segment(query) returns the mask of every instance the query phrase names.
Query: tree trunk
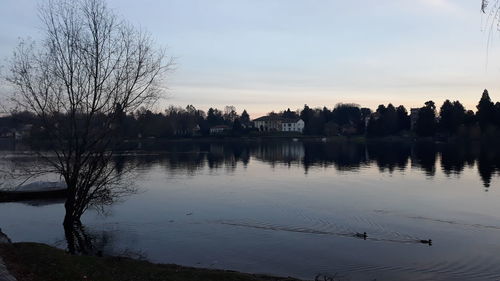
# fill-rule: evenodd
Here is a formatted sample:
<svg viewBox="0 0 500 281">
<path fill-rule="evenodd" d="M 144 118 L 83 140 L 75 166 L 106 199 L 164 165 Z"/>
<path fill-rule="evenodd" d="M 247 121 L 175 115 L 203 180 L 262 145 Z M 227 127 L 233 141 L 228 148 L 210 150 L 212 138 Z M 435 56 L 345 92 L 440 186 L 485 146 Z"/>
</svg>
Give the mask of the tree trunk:
<svg viewBox="0 0 500 281">
<path fill-rule="evenodd" d="M 75 224 L 79 222 L 79 219 L 76 218 L 73 211 L 73 207 L 68 206 L 68 204 L 65 204 L 65 207 L 66 211 L 63 223 L 64 227 L 71 227 L 75 225 Z"/>
<path fill-rule="evenodd" d="M 78 215 L 76 211 L 76 205 L 75 198 L 76 196 L 75 191 L 76 189 L 72 183 L 68 184 L 67 182 L 67 196 L 65 204 L 65 215 L 64 219 L 63 224 L 65 228 L 73 228 L 76 224 L 80 223 L 80 219 L 81 215 Z"/>
</svg>

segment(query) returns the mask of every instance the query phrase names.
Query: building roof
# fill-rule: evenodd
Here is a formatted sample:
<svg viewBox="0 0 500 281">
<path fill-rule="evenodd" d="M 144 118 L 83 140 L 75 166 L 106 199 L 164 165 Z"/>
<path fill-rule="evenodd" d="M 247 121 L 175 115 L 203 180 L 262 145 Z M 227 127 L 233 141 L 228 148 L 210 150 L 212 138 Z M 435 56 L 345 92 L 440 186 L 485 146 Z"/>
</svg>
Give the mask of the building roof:
<svg viewBox="0 0 500 281">
<path fill-rule="evenodd" d="M 300 118 L 296 118 L 294 119 L 284 119 L 283 118 L 282 123 L 296 123 L 302 119 Z"/>
<path fill-rule="evenodd" d="M 300 119 L 301 118 L 289 119 L 278 116 L 264 116 L 253 120 L 254 122 L 265 121 L 278 121 L 284 123 L 297 123 Z"/>
<path fill-rule="evenodd" d="M 281 117 L 276 115 L 272 115 L 270 116 L 263 116 L 253 120 L 254 122 L 259 121 L 281 121 L 285 120 Z"/>
</svg>

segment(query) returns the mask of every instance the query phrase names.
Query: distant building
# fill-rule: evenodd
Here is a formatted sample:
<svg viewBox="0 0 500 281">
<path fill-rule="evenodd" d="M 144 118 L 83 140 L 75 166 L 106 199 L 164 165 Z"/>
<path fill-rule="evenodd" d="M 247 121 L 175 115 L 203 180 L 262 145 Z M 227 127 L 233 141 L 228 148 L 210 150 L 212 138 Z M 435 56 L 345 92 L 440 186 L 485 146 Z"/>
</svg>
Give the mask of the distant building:
<svg viewBox="0 0 500 281">
<path fill-rule="evenodd" d="M 412 131 L 415 130 L 417 121 L 418 119 L 420 108 L 411 108 L 410 113 L 410 122 L 411 127 L 410 127 Z"/>
<path fill-rule="evenodd" d="M 300 119 L 286 119 L 276 115 L 269 116 L 264 116 L 253 120 L 255 128 L 262 132 L 271 132 L 275 131 L 288 132 L 298 132 L 302 133 L 304 129 L 305 125 L 304 121 Z"/>
<path fill-rule="evenodd" d="M 230 130 L 230 127 L 229 127 L 225 125 L 216 125 L 218 126 L 211 127 L 210 130 L 210 134 L 213 135 L 221 134 L 225 132 Z"/>
<path fill-rule="evenodd" d="M 270 116 L 264 116 L 253 120 L 254 124 L 254 125 L 259 131 L 263 132 L 276 131 L 280 131 L 282 127 L 281 126 L 281 125 L 283 118 L 280 117 L 276 115 L 272 115 Z"/>
<path fill-rule="evenodd" d="M 302 133 L 304 129 L 305 125 L 305 123 L 302 119 L 298 118 L 299 119 L 283 119 L 282 123 L 281 124 L 282 126 L 281 131 L 286 132 L 298 132 Z"/>
</svg>

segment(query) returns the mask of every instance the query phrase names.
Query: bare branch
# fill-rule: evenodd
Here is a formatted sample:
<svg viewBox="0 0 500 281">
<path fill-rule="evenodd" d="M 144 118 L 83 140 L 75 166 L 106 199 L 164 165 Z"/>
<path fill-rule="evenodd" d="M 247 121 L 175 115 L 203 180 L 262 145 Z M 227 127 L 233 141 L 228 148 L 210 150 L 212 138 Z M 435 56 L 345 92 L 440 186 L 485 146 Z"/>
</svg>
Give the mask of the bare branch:
<svg viewBox="0 0 500 281">
<path fill-rule="evenodd" d="M 111 202 L 113 197 L 121 194 L 118 174 L 110 164 L 116 148 L 120 141 L 116 132 L 121 116 L 127 112 L 132 112 L 140 107 L 154 104 L 162 95 L 161 80 L 173 66 L 173 60 L 167 58 L 163 49 L 155 47 L 150 34 L 136 29 L 125 21 L 119 19 L 107 6 L 104 0 L 51 0 L 41 6 L 39 14 L 45 28 L 45 39 L 38 43 L 26 41 L 19 44 L 11 63 L 11 74 L 7 79 L 17 90 L 12 99 L 17 106 L 36 114 L 52 142 L 51 149 L 56 158 L 47 161 L 65 181 L 69 189 L 66 205 L 66 218 L 70 220 L 78 220 L 85 210 L 96 202 Z M 130 191 L 129 187 L 121 190 Z"/>
</svg>

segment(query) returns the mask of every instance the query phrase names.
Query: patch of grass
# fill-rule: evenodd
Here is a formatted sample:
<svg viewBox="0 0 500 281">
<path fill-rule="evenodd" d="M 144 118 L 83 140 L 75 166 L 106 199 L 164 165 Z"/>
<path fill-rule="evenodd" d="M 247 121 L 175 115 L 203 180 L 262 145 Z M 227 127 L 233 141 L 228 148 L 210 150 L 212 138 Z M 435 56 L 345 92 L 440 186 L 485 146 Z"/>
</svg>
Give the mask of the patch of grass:
<svg viewBox="0 0 500 281">
<path fill-rule="evenodd" d="M 129 258 L 111 257 L 73 256 L 61 250 L 43 244 L 29 243 L 17 243 L 10 245 L 1 245 L 0 254 L 4 259 L 11 273 L 20 281 L 128 281 L 150 281 L 154 280 L 183 281 L 193 281 L 197 280 L 216 281 L 298 281 L 297 279 L 247 274 L 230 271 L 190 268 L 176 265 L 156 264 L 144 261 L 134 260 Z"/>
</svg>

